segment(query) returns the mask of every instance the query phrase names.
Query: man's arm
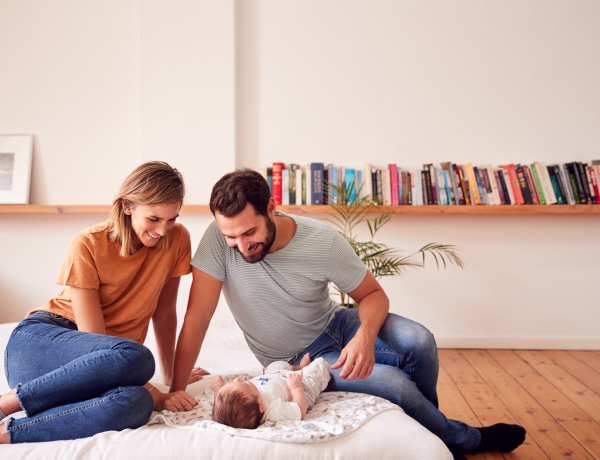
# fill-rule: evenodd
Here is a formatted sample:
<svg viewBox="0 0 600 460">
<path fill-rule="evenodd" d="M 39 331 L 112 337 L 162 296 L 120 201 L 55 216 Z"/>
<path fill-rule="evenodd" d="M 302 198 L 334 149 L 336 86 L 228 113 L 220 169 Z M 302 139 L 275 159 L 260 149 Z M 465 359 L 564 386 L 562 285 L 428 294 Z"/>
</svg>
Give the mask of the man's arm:
<svg viewBox="0 0 600 460">
<path fill-rule="evenodd" d="M 197 359 L 211 319 L 217 306 L 222 286 L 222 282 L 193 267 L 192 274 L 193 278 L 184 321 L 178 340 L 175 354 L 174 375 L 170 391 L 185 390 L 191 371 Z"/>
<path fill-rule="evenodd" d="M 359 286 L 354 291 L 347 293 L 358 303 L 358 312 L 361 324 L 355 335 L 343 349 L 338 360 L 330 368 L 337 369 L 344 366 L 338 376 L 350 380 L 358 380 L 367 378 L 372 371 L 375 361 L 374 345 L 380 329 L 388 315 L 389 309 L 389 299 L 379 283 L 368 270 L 365 277 Z"/>
</svg>

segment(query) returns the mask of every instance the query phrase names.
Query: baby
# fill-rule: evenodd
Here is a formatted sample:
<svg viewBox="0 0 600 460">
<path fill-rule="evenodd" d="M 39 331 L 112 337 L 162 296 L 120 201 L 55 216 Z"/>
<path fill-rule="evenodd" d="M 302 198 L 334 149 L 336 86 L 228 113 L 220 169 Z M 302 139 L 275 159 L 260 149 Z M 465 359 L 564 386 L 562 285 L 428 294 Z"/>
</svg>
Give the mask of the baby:
<svg viewBox="0 0 600 460">
<path fill-rule="evenodd" d="M 238 378 L 229 383 L 225 384 L 220 376 L 215 377 L 211 385 L 214 395 L 213 420 L 235 428 L 253 429 L 267 421 L 292 420 L 303 420 L 307 411 L 314 404 L 319 394 L 326 388 L 330 378 L 327 362 L 321 357 L 310 363 L 310 357 L 307 353 L 302 359 L 299 366 L 294 366 L 282 361 L 273 362 L 266 368 L 264 374 L 247 381 L 243 381 Z"/>
</svg>

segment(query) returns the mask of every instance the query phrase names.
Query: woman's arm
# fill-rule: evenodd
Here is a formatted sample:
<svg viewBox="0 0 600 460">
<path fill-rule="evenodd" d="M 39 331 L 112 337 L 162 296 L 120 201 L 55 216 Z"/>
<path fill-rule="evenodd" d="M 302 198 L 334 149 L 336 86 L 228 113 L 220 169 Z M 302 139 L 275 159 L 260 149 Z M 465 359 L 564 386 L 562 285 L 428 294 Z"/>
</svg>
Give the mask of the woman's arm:
<svg viewBox="0 0 600 460">
<path fill-rule="evenodd" d="M 70 286 L 72 308 L 77 326 L 79 331 L 102 334 L 106 334 L 106 327 L 97 289 L 89 289 L 77 288 Z"/>
<path fill-rule="evenodd" d="M 170 385 L 173 377 L 173 367 L 177 327 L 177 320 L 176 303 L 180 281 L 180 277 L 174 277 L 169 280 L 161 292 L 155 312 L 152 318 L 153 327 L 156 340 L 159 365 L 163 376 L 163 381 L 166 385 Z"/>
</svg>

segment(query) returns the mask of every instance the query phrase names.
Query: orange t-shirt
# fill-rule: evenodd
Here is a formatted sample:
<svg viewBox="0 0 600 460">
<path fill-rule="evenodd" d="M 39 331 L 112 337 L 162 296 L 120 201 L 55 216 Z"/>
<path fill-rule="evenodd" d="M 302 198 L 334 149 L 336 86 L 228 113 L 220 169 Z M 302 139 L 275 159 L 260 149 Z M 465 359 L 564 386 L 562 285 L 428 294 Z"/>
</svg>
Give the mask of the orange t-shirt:
<svg viewBox="0 0 600 460">
<path fill-rule="evenodd" d="M 143 246 L 135 254 L 125 257 L 119 256 L 120 244 L 108 240 L 108 223 L 102 223 L 80 232 L 73 238 L 57 279 L 57 283 L 66 286 L 62 292 L 42 307 L 33 311 L 45 310 L 75 321 L 70 294 L 70 286 L 81 288 L 98 290 L 100 302 L 104 317 L 107 334 L 131 339 L 143 343 L 145 339 L 150 321 L 155 311 L 162 289 L 171 278 L 183 276 L 190 273 L 191 247 L 189 231 L 182 225 L 177 223 L 171 230 L 169 236 L 170 240 L 168 249 L 160 250 Z"/>
</svg>

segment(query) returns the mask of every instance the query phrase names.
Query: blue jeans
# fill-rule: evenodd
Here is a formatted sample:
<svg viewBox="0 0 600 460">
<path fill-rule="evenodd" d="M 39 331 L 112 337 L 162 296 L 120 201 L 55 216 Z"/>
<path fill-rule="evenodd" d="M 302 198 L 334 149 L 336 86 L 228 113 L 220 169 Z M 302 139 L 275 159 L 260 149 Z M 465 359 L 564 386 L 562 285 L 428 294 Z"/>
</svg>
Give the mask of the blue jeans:
<svg viewBox="0 0 600 460">
<path fill-rule="evenodd" d="M 12 333 L 5 351 L 5 373 L 10 386 L 17 389 L 17 396 L 27 417 L 8 419 L 6 425 L 11 443 L 36 442 L 83 438 L 105 431 L 139 427 L 148 421 L 153 409 L 153 400 L 149 392 L 143 386 L 154 375 L 155 363 L 152 354 L 145 346 L 131 340 L 105 335 L 79 332 L 73 322 L 59 316 L 45 312 L 37 312 L 20 322 Z"/>
<path fill-rule="evenodd" d="M 453 452 L 462 452 L 474 450 L 480 443 L 480 434 L 478 430 L 462 422 L 448 419 L 438 408 L 437 385 L 439 364 L 436 344 L 432 334 L 420 324 L 394 314 L 389 314 L 379 333 L 375 346 L 375 357 L 376 363 L 370 376 L 364 380 L 347 380 L 337 377 L 342 368 L 335 370 L 331 369 L 332 378 L 326 391 L 342 391 L 366 393 L 384 398 L 402 407 L 405 412 L 441 439 Z M 360 325 L 357 309 L 343 309 L 338 312 L 323 332 L 307 349 L 312 359 L 322 357 L 331 364 L 336 362 L 342 349 L 354 336 Z M 299 363 L 299 357 L 295 364 Z"/>
</svg>

